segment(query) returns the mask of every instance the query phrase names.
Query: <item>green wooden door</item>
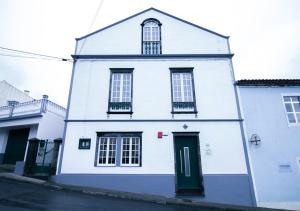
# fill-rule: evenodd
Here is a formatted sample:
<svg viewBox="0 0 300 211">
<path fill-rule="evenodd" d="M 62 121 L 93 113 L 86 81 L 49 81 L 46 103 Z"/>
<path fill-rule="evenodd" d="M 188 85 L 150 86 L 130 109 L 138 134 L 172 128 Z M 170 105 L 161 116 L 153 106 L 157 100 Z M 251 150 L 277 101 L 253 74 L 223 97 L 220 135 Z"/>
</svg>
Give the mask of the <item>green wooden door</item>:
<svg viewBox="0 0 300 211">
<path fill-rule="evenodd" d="M 7 144 L 4 157 L 4 163 L 7 164 L 15 164 L 17 160 L 18 161 L 23 161 L 25 153 L 26 147 L 27 142 L 29 134 L 29 128 L 24 128 L 26 129 L 14 129 L 9 131 L 9 135 L 8 137 Z"/>
<path fill-rule="evenodd" d="M 177 194 L 203 194 L 202 177 L 200 170 L 200 165 L 198 154 L 198 136 L 175 136 L 174 142 L 175 142 L 176 169 L 177 189 Z"/>
</svg>

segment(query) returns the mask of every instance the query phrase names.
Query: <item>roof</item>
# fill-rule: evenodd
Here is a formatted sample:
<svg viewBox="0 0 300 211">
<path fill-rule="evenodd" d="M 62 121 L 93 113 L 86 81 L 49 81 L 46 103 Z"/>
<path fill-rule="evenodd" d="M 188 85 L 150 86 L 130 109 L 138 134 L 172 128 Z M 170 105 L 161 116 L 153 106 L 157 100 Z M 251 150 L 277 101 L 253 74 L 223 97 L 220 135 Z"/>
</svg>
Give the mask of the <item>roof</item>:
<svg viewBox="0 0 300 211">
<path fill-rule="evenodd" d="M 94 34 L 109 28 L 126 21 L 137 16 L 147 12 L 151 10 L 153 10 L 160 13 L 175 19 L 190 25 L 195 27 L 213 34 L 221 37 L 224 38 L 228 39 L 230 37 L 218 33 L 203 27 L 197 25 L 187 21 L 179 18 L 175 16 L 169 14 L 165 12 L 159 10 L 155 8 L 152 7 L 150 8 L 135 14 L 131 16 L 117 22 L 105 27 L 79 38 L 76 38 L 77 41 L 88 37 Z"/>
<path fill-rule="evenodd" d="M 240 80 L 236 81 L 236 85 L 241 86 L 282 86 L 300 86 L 300 79 L 253 79 L 249 80 L 243 79 L 244 80 Z"/>
</svg>

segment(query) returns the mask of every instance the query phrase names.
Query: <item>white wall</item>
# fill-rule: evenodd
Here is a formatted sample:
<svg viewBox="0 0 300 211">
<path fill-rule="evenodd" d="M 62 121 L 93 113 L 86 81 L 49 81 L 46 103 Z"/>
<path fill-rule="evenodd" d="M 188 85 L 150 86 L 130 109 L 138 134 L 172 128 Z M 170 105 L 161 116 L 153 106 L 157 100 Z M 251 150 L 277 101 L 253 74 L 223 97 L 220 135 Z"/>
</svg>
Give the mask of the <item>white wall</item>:
<svg viewBox="0 0 300 211">
<path fill-rule="evenodd" d="M 53 140 L 57 138 L 62 138 L 63 134 L 64 126 L 64 121 L 65 117 L 62 116 L 51 112 L 48 112 L 44 114 L 43 117 L 40 122 L 37 135 L 37 138 L 42 139 L 48 139 Z"/>
<path fill-rule="evenodd" d="M 8 121 L 3 121 L 1 122 L 0 120 L 0 128 L 11 127 L 21 127 L 25 125 L 32 125 L 39 124 L 40 120 L 41 122 L 42 117 L 32 117 L 34 118 L 29 118 L 16 120 Z"/>
<path fill-rule="evenodd" d="M 121 23 L 81 40 L 78 43 L 76 54 L 141 54 L 141 23 L 148 18 L 154 18 L 159 20 L 162 24 L 161 28 L 162 52 L 164 54 L 205 54 L 228 53 L 227 39 L 182 22 L 158 12 L 151 10 L 147 12 Z"/>
<path fill-rule="evenodd" d="M 20 90 L 19 90 L 11 85 L 5 81 L 0 81 L 0 106 L 4 106 L 7 105 L 7 101 L 15 101 L 22 102 L 31 101 L 34 99 L 32 98 Z"/>
<path fill-rule="evenodd" d="M 201 153 L 202 168 L 204 174 L 247 174 L 244 156 L 241 134 L 238 122 L 141 122 L 125 122 L 121 123 L 109 122 L 78 123 L 68 122 L 67 134 L 65 142 L 62 169 L 61 173 L 82 173 L 113 174 L 174 174 L 174 152 L 172 132 L 200 132 L 199 136 Z M 94 163 L 96 146 L 96 132 L 102 132 L 105 131 L 143 131 L 142 138 L 142 167 L 94 167 Z M 78 147 L 79 138 L 91 138 L 91 150 L 79 150 Z M 160 140 L 157 139 L 157 131 L 168 131 L 169 135 Z M 183 124 L 187 124 L 189 129 L 183 130 Z"/>
<path fill-rule="evenodd" d="M 174 60 L 170 59 L 166 60 L 158 60 L 145 59 L 141 60 L 131 60 L 93 61 L 89 60 L 85 61 L 80 60 L 76 63 L 72 90 L 69 114 L 69 119 L 107 119 L 107 113 L 109 93 L 110 68 L 134 68 L 133 73 L 133 119 L 168 119 L 172 118 L 171 111 L 171 100 L 170 67 L 193 67 L 197 108 L 198 108 L 198 118 L 209 119 L 234 119 L 238 118 L 233 87 L 233 82 L 231 76 L 229 59 L 214 59 Z M 110 115 L 110 119 L 129 118 L 129 115 Z M 175 115 L 175 118 L 195 118 L 195 115 L 184 115 Z"/>
</svg>

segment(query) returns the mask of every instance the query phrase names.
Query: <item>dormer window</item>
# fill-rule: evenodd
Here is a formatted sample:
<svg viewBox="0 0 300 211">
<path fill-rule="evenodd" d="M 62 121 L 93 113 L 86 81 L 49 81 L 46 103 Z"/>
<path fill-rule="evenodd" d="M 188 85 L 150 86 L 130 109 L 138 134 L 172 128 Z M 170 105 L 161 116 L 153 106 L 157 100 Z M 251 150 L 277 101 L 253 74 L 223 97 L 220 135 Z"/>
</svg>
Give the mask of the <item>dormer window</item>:
<svg viewBox="0 0 300 211">
<path fill-rule="evenodd" d="M 154 19 L 146 19 L 142 24 L 142 54 L 152 55 L 161 54 L 161 24 L 158 20 Z"/>
</svg>

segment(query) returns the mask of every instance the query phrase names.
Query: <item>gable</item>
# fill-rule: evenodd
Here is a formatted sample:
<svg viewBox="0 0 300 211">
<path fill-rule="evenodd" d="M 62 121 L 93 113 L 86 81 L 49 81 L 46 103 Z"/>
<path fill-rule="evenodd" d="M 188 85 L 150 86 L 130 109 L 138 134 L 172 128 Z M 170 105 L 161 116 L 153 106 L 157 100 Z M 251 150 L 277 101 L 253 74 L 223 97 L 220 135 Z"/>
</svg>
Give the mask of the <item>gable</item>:
<svg viewBox="0 0 300 211">
<path fill-rule="evenodd" d="M 221 53 L 219 54 L 230 53 L 227 44 L 228 37 L 209 30 L 178 18 L 153 8 L 149 9 L 104 28 L 80 38 L 77 39 L 77 45 L 76 54 L 95 55 L 141 54 L 141 41 L 142 37 L 141 30 L 143 21 L 147 19 L 152 18 L 159 20 L 161 24 L 161 32 L 162 54 L 214 54 Z"/>
<path fill-rule="evenodd" d="M 0 106 L 6 106 L 8 101 L 14 101 L 23 102 L 30 101 L 34 100 L 34 99 L 25 93 L 15 87 L 4 80 L 2 81 L 0 81 Z"/>
</svg>

